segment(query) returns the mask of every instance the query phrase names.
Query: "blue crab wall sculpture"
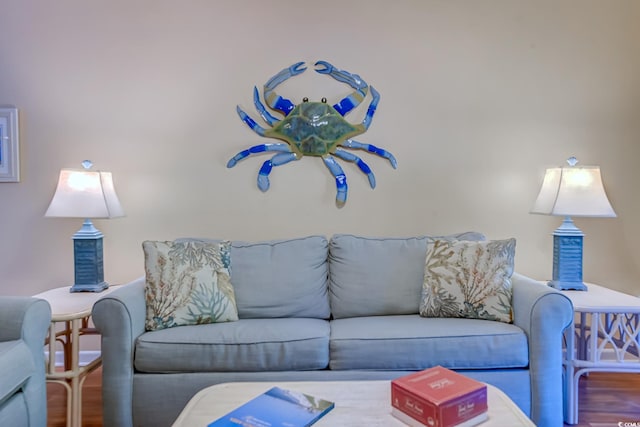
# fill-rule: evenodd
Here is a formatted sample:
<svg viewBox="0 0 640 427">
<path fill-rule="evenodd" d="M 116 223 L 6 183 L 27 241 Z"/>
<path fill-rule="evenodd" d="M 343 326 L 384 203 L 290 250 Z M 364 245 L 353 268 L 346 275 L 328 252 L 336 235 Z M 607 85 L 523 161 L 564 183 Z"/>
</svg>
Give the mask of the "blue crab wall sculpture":
<svg viewBox="0 0 640 427">
<path fill-rule="evenodd" d="M 336 205 L 341 208 L 346 203 L 348 189 L 346 176 L 336 158 L 355 163 L 363 173 L 367 175 L 371 188 L 375 188 L 375 177 L 369 166 L 359 157 L 343 148 L 364 150 L 389 160 L 393 168 L 397 167 L 396 158 L 389 152 L 370 144 L 366 144 L 355 141 L 351 138 L 363 133 L 369 128 L 380 98 L 380 94 L 357 75 L 337 68 L 325 61 L 317 61 L 315 71 L 321 74 L 327 74 L 336 80 L 347 84 L 356 90 L 333 106 L 328 104 L 326 98 L 322 98 L 321 102 L 313 102 L 304 97 L 302 104 L 295 105 L 289 100 L 278 95 L 274 90 L 280 84 L 288 79 L 305 71 L 304 62 L 298 62 L 274 75 L 264 86 L 263 97 L 266 104 L 273 110 L 282 114 L 284 118 L 279 120 L 267 110 L 260 99 L 257 87 L 254 87 L 254 104 L 260 115 L 271 127 L 263 128 L 238 106 L 237 112 L 244 123 L 260 136 L 282 140 L 284 143 L 267 143 L 253 146 L 240 152 L 229 160 L 227 167 L 232 168 L 240 161 L 252 155 L 267 152 L 278 152 L 268 160 L 264 162 L 258 174 L 257 183 L 259 189 L 264 192 L 269 189 L 269 175 L 273 168 L 307 156 L 321 157 L 329 170 L 335 178 L 337 190 Z M 360 104 L 371 89 L 372 98 L 362 123 L 352 125 L 343 117 Z"/>
</svg>

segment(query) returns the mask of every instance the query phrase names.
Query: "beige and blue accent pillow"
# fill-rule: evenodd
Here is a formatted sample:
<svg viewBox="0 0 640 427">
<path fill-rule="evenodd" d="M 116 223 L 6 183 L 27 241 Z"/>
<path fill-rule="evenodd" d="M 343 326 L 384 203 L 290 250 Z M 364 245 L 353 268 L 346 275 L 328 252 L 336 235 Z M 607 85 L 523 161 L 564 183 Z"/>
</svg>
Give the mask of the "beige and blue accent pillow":
<svg viewBox="0 0 640 427">
<path fill-rule="evenodd" d="M 436 240 L 428 247 L 425 263 L 424 278 L 420 308 L 420 315 L 424 317 L 459 317 L 499 321 L 508 323 L 512 322 L 512 287 L 511 278 L 513 274 L 516 242 L 514 239 L 479 242 Z"/>
<path fill-rule="evenodd" d="M 145 241 L 143 245 L 146 280 L 145 292 L 146 304 L 146 317 L 145 326 L 148 331 L 180 326 L 233 321 L 239 320 L 233 287 L 230 278 L 230 244 L 227 240 L 215 243 L 197 241 L 175 242 Z"/>
</svg>

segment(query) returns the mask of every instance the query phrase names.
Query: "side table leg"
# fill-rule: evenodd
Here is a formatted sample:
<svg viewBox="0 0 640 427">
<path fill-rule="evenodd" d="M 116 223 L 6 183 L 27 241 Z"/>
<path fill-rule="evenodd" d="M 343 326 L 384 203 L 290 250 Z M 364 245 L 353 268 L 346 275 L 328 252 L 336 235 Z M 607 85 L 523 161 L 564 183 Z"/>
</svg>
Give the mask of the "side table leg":
<svg viewBox="0 0 640 427">
<path fill-rule="evenodd" d="M 62 341 L 63 351 L 62 350 L 64 361 L 64 370 L 67 371 L 71 370 L 72 360 L 71 361 L 72 347 L 72 333 L 73 321 L 65 321 L 64 326 L 64 330 L 62 333 L 63 337 Z"/>
<path fill-rule="evenodd" d="M 79 327 L 80 319 L 72 320 L 71 343 L 71 365 L 70 367 L 73 372 L 71 380 L 72 422 L 72 427 L 81 427 L 80 397 L 79 368 Z"/>
<path fill-rule="evenodd" d="M 71 386 L 66 382 L 64 384 L 67 393 L 66 412 L 66 426 L 69 427 L 73 427 L 73 394 Z"/>
<path fill-rule="evenodd" d="M 576 415 L 577 411 L 576 402 L 576 397 L 577 391 L 574 387 L 573 383 L 574 377 L 576 371 L 575 360 L 580 358 L 581 345 L 584 322 L 582 317 L 580 324 L 576 325 L 574 320 L 568 328 L 564 330 L 565 341 L 563 383 L 563 398 L 564 420 L 566 424 L 576 424 L 577 420 Z"/>
<path fill-rule="evenodd" d="M 565 375 L 563 379 L 564 395 L 564 401 L 565 423 L 570 424 L 578 424 L 578 386 L 579 378 L 581 374 L 577 372 L 570 360 L 566 365 Z"/>
<path fill-rule="evenodd" d="M 48 355 L 47 370 L 47 374 L 53 374 L 55 371 L 55 364 L 56 342 L 56 334 L 55 323 L 51 322 L 49 329 L 48 348 L 49 353 Z"/>
</svg>

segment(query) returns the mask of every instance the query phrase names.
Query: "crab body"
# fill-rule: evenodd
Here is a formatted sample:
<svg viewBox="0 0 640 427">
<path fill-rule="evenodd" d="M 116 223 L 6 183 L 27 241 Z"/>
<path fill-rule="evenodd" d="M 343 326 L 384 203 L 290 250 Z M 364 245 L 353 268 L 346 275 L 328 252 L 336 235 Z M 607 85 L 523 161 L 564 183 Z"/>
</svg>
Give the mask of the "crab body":
<svg viewBox="0 0 640 427">
<path fill-rule="evenodd" d="M 322 156 L 332 153 L 335 148 L 344 141 L 365 131 L 363 125 L 353 125 L 347 121 L 330 105 L 320 102 L 303 102 L 295 107 L 286 117 L 272 128 L 266 130 L 265 136 L 280 139 L 288 143 L 293 151 L 300 156 Z"/>
<path fill-rule="evenodd" d="M 346 176 L 335 158 L 355 163 L 363 173 L 367 175 L 371 188 L 375 188 L 375 178 L 368 165 L 360 158 L 343 148 L 364 150 L 385 158 L 396 168 L 397 164 L 393 155 L 387 151 L 369 144 L 364 144 L 350 139 L 367 131 L 375 112 L 380 96 L 374 88 L 369 86 L 358 76 L 336 68 L 324 61 L 318 61 L 316 71 L 323 74 L 328 74 L 335 79 L 350 85 L 355 91 L 335 105 L 328 105 L 323 97 L 321 102 L 310 102 L 305 98 L 302 103 L 295 105 L 290 101 L 276 94 L 273 89 L 285 80 L 306 70 L 302 61 L 284 69 L 274 76 L 265 84 L 263 95 L 268 106 L 283 115 L 283 119 L 278 119 L 268 112 L 259 97 L 257 88 L 254 88 L 254 103 L 261 116 L 271 127 L 264 129 L 238 106 L 237 111 L 240 117 L 254 132 L 263 137 L 277 139 L 285 142 L 256 145 L 240 152 L 228 161 L 227 167 L 232 168 L 239 161 L 252 155 L 265 152 L 279 152 L 263 163 L 258 175 L 258 186 L 263 192 L 269 189 L 269 175 L 274 166 L 279 166 L 306 156 L 321 157 L 328 168 L 335 178 L 337 190 L 336 205 L 341 208 L 347 200 L 347 185 Z M 370 89 L 373 97 L 362 124 L 351 124 L 343 117 L 363 101 Z"/>
</svg>

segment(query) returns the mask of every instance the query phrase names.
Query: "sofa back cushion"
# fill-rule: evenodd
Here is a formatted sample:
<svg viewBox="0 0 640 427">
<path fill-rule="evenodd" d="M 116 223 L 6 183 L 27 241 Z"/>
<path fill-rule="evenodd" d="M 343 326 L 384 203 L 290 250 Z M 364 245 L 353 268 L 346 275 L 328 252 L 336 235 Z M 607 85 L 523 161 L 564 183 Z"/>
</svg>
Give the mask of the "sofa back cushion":
<svg viewBox="0 0 640 427">
<path fill-rule="evenodd" d="M 388 238 L 362 237 L 345 234 L 338 234 L 333 236 L 329 245 L 329 291 L 332 315 L 335 319 L 362 316 L 418 314 L 424 275 L 424 267 L 428 243 L 436 238 L 428 236 L 401 238 Z M 456 240 L 486 240 L 482 233 L 468 232 L 438 238 Z"/>
<path fill-rule="evenodd" d="M 275 318 L 298 317 L 328 319 L 330 315 L 328 288 L 328 243 L 326 238 L 321 236 L 310 236 L 288 240 L 275 240 L 252 243 L 233 241 L 231 251 L 231 281 L 235 292 L 239 318 Z"/>
</svg>

